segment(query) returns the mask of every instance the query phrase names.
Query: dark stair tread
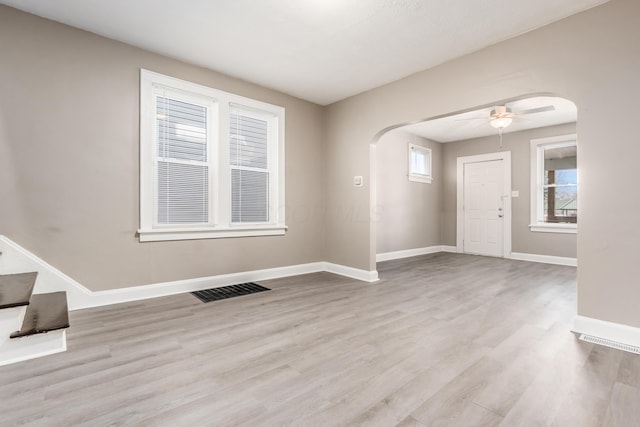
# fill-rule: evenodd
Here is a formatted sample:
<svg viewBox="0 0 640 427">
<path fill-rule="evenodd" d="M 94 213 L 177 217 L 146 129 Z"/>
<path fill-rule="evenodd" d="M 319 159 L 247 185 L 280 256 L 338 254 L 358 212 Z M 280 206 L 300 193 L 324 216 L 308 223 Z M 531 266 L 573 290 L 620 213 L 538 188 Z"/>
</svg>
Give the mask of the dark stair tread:
<svg viewBox="0 0 640 427">
<path fill-rule="evenodd" d="M 16 338 L 56 330 L 69 327 L 67 299 L 65 291 L 49 293 L 32 295 L 29 306 L 28 305 L 21 329 L 11 334 L 10 338 Z"/>
<path fill-rule="evenodd" d="M 0 309 L 28 305 L 33 292 L 37 275 L 37 272 L 30 272 L 28 273 L 20 273 L 16 274 L 0 275 Z"/>
</svg>

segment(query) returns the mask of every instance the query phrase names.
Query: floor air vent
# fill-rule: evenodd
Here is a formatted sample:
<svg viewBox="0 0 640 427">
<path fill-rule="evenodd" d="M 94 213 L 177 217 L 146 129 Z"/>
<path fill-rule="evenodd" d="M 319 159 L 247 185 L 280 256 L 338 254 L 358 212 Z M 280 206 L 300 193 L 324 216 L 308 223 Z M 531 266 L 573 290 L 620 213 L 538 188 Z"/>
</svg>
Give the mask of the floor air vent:
<svg viewBox="0 0 640 427">
<path fill-rule="evenodd" d="M 604 346 L 628 352 L 636 354 L 640 354 L 640 348 L 633 346 L 620 343 L 606 339 L 596 337 L 588 335 L 582 334 L 579 338 L 580 340 Z"/>
<path fill-rule="evenodd" d="M 227 286 L 192 292 L 192 294 L 205 303 L 218 300 L 230 298 L 260 292 L 272 290 L 252 282 L 240 284 Z"/>
</svg>

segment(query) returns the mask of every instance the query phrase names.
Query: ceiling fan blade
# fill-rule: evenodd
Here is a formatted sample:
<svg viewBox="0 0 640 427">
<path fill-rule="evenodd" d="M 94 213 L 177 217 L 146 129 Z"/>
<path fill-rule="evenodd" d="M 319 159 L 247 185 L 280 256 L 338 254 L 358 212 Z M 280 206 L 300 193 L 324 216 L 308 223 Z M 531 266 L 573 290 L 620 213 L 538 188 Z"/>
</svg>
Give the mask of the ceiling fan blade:
<svg viewBox="0 0 640 427">
<path fill-rule="evenodd" d="M 479 120 L 485 120 L 485 121 L 489 119 L 488 117 L 474 117 L 470 118 L 463 118 L 455 119 L 455 121 L 462 121 Z"/>
<path fill-rule="evenodd" d="M 552 111 L 556 110 L 555 109 L 554 105 L 550 105 L 548 106 L 540 107 L 531 109 L 513 112 L 513 114 L 518 115 L 524 115 L 538 113 Z"/>
</svg>

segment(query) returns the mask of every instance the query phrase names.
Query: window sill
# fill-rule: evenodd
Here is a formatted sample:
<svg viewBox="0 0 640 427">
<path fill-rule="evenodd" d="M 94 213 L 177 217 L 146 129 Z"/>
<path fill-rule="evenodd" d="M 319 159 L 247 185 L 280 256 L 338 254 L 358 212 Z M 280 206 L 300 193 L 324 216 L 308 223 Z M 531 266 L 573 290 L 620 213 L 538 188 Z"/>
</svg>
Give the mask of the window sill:
<svg viewBox="0 0 640 427">
<path fill-rule="evenodd" d="M 577 224 L 530 224 L 529 227 L 532 232 L 562 233 L 569 234 L 577 234 Z"/>
<path fill-rule="evenodd" d="M 140 242 L 168 241 L 179 240 L 186 240 L 207 239 L 248 237 L 271 236 L 285 235 L 287 228 L 286 226 L 270 226 L 262 226 L 230 228 L 212 228 L 152 229 L 138 230 L 139 238 Z"/>
<path fill-rule="evenodd" d="M 415 176 L 409 175 L 408 177 L 409 181 L 414 182 L 418 182 L 430 184 L 432 183 L 432 179 L 431 177 L 419 176 Z"/>
</svg>

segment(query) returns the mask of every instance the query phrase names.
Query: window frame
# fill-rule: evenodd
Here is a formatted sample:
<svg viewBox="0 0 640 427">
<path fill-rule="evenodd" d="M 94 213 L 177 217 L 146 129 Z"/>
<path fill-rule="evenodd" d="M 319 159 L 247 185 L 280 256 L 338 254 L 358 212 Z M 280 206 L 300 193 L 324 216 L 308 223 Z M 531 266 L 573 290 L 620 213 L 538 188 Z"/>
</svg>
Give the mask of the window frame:
<svg viewBox="0 0 640 427">
<path fill-rule="evenodd" d="M 411 143 L 408 143 L 408 154 L 407 152 L 408 160 L 408 180 L 414 182 L 426 183 L 428 184 L 432 183 L 432 149 L 419 145 Z M 423 174 L 417 173 L 412 171 L 412 159 L 411 159 L 413 151 L 418 151 L 422 152 L 426 154 L 426 166 L 429 174 Z"/>
<path fill-rule="evenodd" d="M 530 223 L 529 225 L 530 231 L 535 232 L 560 233 L 573 234 L 577 233 L 577 223 L 548 223 L 544 222 L 544 153 L 545 149 L 561 148 L 577 146 L 577 134 L 567 134 L 551 137 L 533 139 L 530 141 L 531 197 Z"/>
<path fill-rule="evenodd" d="M 285 116 L 284 108 L 150 71 L 141 68 L 140 73 L 140 226 L 138 233 L 140 242 L 260 236 L 284 235 L 287 229 L 285 222 L 284 142 Z M 210 131 L 207 145 L 209 169 L 209 221 L 205 224 L 157 224 L 157 204 L 156 105 L 157 90 L 164 90 L 169 95 L 208 105 L 208 127 Z M 269 221 L 264 223 L 231 223 L 231 166 L 229 161 L 230 151 L 230 115 L 232 108 L 256 113 L 269 118 L 268 155 L 269 183 Z"/>
</svg>

